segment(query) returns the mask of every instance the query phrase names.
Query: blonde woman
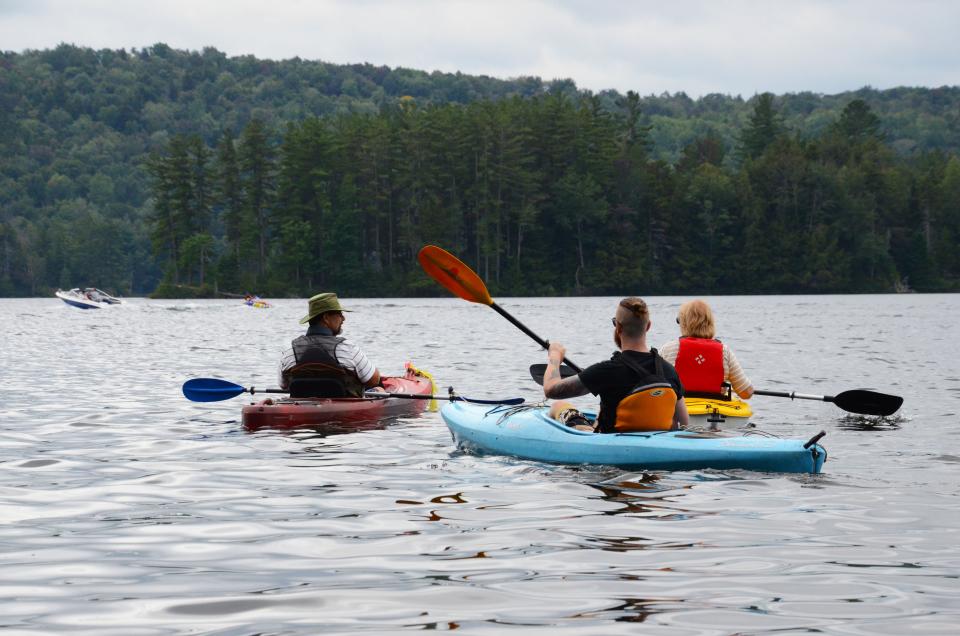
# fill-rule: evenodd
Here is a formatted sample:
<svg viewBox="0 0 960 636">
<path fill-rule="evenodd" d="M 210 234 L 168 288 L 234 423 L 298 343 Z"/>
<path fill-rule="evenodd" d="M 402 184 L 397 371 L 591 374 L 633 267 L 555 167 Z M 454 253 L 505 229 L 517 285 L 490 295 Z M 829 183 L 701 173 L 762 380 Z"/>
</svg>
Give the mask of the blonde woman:
<svg viewBox="0 0 960 636">
<path fill-rule="evenodd" d="M 700 299 L 686 302 L 680 307 L 677 318 L 681 333 L 681 337 L 663 345 L 660 349 L 661 356 L 674 366 L 683 384 L 686 395 L 690 397 L 717 397 L 725 393 L 722 384 L 728 381 L 740 399 L 748 399 L 753 395 L 754 389 L 730 347 L 716 339 L 714 316 L 708 304 Z"/>
</svg>

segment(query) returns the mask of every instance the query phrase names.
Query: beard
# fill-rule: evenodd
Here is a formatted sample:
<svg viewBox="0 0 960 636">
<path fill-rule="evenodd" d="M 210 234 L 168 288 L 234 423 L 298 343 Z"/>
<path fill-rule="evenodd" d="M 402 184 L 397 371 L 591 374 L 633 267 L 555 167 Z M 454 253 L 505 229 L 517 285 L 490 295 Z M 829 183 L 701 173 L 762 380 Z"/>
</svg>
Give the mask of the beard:
<svg viewBox="0 0 960 636">
<path fill-rule="evenodd" d="M 614 332 L 613 339 L 618 349 L 622 348 L 621 338 L 616 330 L 614 330 Z"/>
</svg>

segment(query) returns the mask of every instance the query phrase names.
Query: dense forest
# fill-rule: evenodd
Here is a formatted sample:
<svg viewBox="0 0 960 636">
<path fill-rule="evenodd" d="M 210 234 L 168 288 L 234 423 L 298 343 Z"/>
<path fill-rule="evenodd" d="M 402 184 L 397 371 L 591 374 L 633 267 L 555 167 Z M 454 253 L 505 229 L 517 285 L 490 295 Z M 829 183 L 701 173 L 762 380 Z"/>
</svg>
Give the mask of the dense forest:
<svg viewBox="0 0 960 636">
<path fill-rule="evenodd" d="M 960 88 L 869 90 L 829 96 L 806 93 L 749 97 L 589 93 L 568 80 L 498 79 L 358 65 L 227 56 L 213 49 L 187 53 L 161 45 L 130 51 L 97 50 L 64 45 L 52 50 L 0 54 L 0 295 L 45 295 L 55 288 L 90 284 L 124 294 L 197 295 L 249 291 L 267 295 L 306 295 L 324 287 L 347 296 L 433 294 L 440 292 L 419 270 L 413 256 L 424 243 L 441 244 L 474 266 L 497 294 L 805 293 L 960 289 Z"/>
</svg>

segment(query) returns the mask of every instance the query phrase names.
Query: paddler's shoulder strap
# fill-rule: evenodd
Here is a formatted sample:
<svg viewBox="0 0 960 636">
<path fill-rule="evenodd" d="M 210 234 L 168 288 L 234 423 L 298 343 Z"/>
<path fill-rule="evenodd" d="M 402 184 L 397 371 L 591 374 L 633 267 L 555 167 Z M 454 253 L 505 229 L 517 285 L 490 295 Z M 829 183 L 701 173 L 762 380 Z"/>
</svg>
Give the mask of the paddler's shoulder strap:
<svg viewBox="0 0 960 636">
<path fill-rule="evenodd" d="M 621 352 L 620 359 L 632 370 L 643 378 L 648 378 L 651 376 L 650 372 L 639 366 L 636 362 L 631 360 L 626 354 L 626 352 Z M 650 353 L 654 356 L 655 368 L 655 376 L 661 380 L 665 380 L 663 365 L 663 360 L 655 348 L 651 348 Z"/>
<path fill-rule="evenodd" d="M 664 374 L 663 367 L 663 358 L 659 354 L 656 348 L 651 348 L 651 352 L 654 357 L 655 363 L 655 370 L 656 374 L 659 378 L 666 379 Z"/>
</svg>

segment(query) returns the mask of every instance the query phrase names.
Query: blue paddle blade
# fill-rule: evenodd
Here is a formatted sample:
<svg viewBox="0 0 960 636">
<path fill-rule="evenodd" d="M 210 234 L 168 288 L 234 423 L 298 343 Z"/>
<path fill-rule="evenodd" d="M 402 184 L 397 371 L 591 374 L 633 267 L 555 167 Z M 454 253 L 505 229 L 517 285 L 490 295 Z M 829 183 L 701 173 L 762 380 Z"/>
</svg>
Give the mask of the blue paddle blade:
<svg viewBox="0 0 960 636">
<path fill-rule="evenodd" d="M 236 396 L 244 392 L 245 388 L 230 382 L 214 378 L 195 378 L 184 383 L 182 387 L 182 392 L 187 399 L 197 402 L 212 402 L 225 400 Z"/>
</svg>

